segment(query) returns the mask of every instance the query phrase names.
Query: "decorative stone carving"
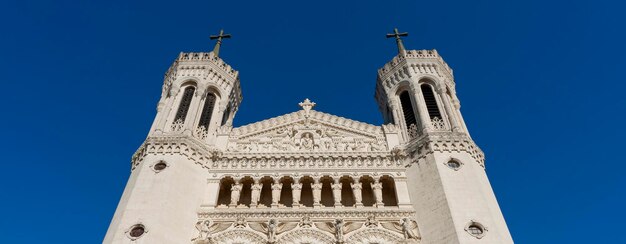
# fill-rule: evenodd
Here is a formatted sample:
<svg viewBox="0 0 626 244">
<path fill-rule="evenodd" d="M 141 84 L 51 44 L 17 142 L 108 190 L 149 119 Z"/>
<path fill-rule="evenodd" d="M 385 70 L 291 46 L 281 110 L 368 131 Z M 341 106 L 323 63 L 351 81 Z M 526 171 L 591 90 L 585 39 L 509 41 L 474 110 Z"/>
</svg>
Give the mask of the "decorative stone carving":
<svg viewBox="0 0 626 244">
<path fill-rule="evenodd" d="M 368 228 L 374 228 L 378 227 L 379 223 L 376 219 L 374 215 L 367 217 L 367 220 L 364 225 Z"/>
<path fill-rule="evenodd" d="M 301 220 L 299 224 L 299 227 L 304 228 L 311 228 L 313 226 L 313 222 L 311 221 L 310 217 L 306 216 L 304 216 Z"/>
<path fill-rule="evenodd" d="M 351 188 L 352 188 L 355 199 L 356 205 L 358 206 L 362 206 L 362 183 L 358 182 L 356 183 L 351 183 Z"/>
<path fill-rule="evenodd" d="M 331 187 L 332 187 L 333 198 L 335 203 L 335 207 L 339 207 L 342 206 L 341 201 L 341 196 L 342 184 L 339 182 L 335 182 L 337 183 L 333 183 Z"/>
<path fill-rule="evenodd" d="M 320 205 L 321 197 L 321 192 L 323 184 L 321 182 L 317 181 L 311 185 L 312 188 L 314 205 Z"/>
<path fill-rule="evenodd" d="M 171 127 L 172 131 L 182 131 L 182 130 L 184 127 L 184 121 L 181 119 L 179 119 L 173 122 Z"/>
<path fill-rule="evenodd" d="M 258 203 L 260 199 L 260 194 L 262 189 L 262 185 L 257 181 L 255 183 L 251 185 L 251 204 L 252 206 L 256 206 Z"/>
<path fill-rule="evenodd" d="M 383 205 L 382 198 L 382 183 L 381 183 L 377 180 L 373 183 L 371 183 L 371 187 L 373 190 L 377 206 L 381 206 Z"/>
<path fill-rule="evenodd" d="M 413 220 L 408 218 L 403 218 L 400 222 L 405 239 L 420 239 L 420 237 L 417 223 Z"/>
<path fill-rule="evenodd" d="M 343 219 L 335 219 L 335 220 L 333 223 L 335 231 L 335 235 L 338 243 L 343 243 L 344 238 L 344 223 Z"/>
<path fill-rule="evenodd" d="M 234 184 L 233 184 L 231 188 L 231 197 L 230 206 L 237 206 L 239 200 L 241 189 L 242 191 L 242 186 L 238 183 Z"/>
<path fill-rule="evenodd" d="M 307 105 L 301 111 L 234 129 L 231 134 L 229 141 L 228 150 L 234 152 L 254 153 L 259 152 L 296 152 L 301 151 L 318 152 L 341 151 L 378 152 L 387 150 L 387 144 L 381 127 L 374 126 L 357 122 L 307 109 L 311 109 Z"/>
<path fill-rule="evenodd" d="M 196 128 L 193 135 L 197 138 L 203 140 L 208 136 L 208 132 L 206 127 L 204 126 L 200 126 Z"/>
<path fill-rule="evenodd" d="M 432 129 L 436 131 L 443 131 L 447 130 L 446 124 L 445 123 L 442 119 L 438 117 L 434 117 L 431 121 Z"/>
<path fill-rule="evenodd" d="M 275 183 L 271 185 L 272 195 L 272 206 L 278 206 L 278 205 L 280 198 L 282 187 L 282 183 Z"/>
<path fill-rule="evenodd" d="M 300 205 L 301 192 L 302 188 L 302 183 L 293 183 L 292 185 L 291 183 L 292 191 L 293 201 L 293 205 L 296 206 Z"/>
</svg>

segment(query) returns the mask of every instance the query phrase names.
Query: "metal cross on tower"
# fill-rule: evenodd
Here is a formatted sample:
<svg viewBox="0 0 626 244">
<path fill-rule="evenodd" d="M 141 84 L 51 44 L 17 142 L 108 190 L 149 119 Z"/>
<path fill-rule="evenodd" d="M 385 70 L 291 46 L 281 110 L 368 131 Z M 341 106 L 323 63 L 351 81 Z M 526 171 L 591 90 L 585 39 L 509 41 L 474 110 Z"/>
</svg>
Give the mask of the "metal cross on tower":
<svg viewBox="0 0 626 244">
<path fill-rule="evenodd" d="M 405 52 L 404 44 L 403 46 L 402 40 L 400 37 L 408 36 L 408 32 L 399 33 L 397 28 L 394 28 L 394 33 L 392 34 L 387 34 L 386 37 L 388 38 L 395 37 L 398 48 L 398 53 L 401 54 L 404 50 Z"/>
<path fill-rule="evenodd" d="M 223 38 L 231 38 L 231 35 L 229 34 L 224 34 L 223 28 L 218 35 L 212 35 L 210 36 L 210 40 L 218 39 L 213 50 L 214 55 L 217 57 L 219 56 L 219 51 L 222 41 Z"/>
</svg>

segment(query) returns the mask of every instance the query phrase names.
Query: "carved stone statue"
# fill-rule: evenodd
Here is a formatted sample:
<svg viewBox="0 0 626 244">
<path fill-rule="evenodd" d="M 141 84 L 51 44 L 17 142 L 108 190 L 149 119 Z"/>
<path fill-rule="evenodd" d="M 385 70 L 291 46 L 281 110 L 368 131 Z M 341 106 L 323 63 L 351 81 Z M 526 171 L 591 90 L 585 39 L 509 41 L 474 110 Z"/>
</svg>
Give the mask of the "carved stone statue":
<svg viewBox="0 0 626 244">
<path fill-rule="evenodd" d="M 258 182 L 255 183 L 251 185 L 251 205 L 257 205 L 259 200 L 260 200 L 260 194 L 262 189 L 262 185 Z"/>
<path fill-rule="evenodd" d="M 362 204 L 362 183 L 358 182 L 356 183 L 351 183 L 351 188 L 352 188 L 355 199 L 357 205 Z"/>
<path fill-rule="evenodd" d="M 338 243 L 343 243 L 343 238 L 344 232 L 343 228 L 344 226 L 344 221 L 341 219 L 336 219 L 333 224 L 334 224 L 335 231 L 335 235 Z"/>
<path fill-rule="evenodd" d="M 300 222 L 299 225 L 302 228 L 309 228 L 313 226 L 313 222 L 311 221 L 309 216 L 304 216 Z"/>
<path fill-rule="evenodd" d="M 211 239 L 210 234 L 210 229 L 211 221 L 209 220 L 206 220 L 202 221 L 198 221 L 195 226 L 198 231 L 199 235 L 195 238 L 191 240 L 193 241 L 207 241 Z"/>
<path fill-rule="evenodd" d="M 275 238 L 277 226 L 277 220 L 275 219 L 270 219 L 268 223 L 268 228 L 267 226 L 268 232 L 268 242 L 270 243 L 274 243 L 276 240 L 276 236 Z"/>
<path fill-rule="evenodd" d="M 306 133 L 304 134 L 303 134 L 301 139 L 300 142 L 300 149 L 312 150 L 314 145 L 313 137 L 311 133 Z"/>
<path fill-rule="evenodd" d="M 342 184 L 340 183 L 335 183 L 331 185 L 333 186 L 332 187 L 333 197 L 335 202 L 335 206 L 341 206 L 341 196 Z"/>
<path fill-rule="evenodd" d="M 292 185 L 291 183 L 293 199 L 293 204 L 295 205 L 299 205 L 300 203 L 301 193 L 302 187 L 302 183 L 293 183 Z"/>
<path fill-rule="evenodd" d="M 245 228 L 247 224 L 247 222 L 243 216 L 238 216 L 237 219 L 234 224 L 234 227 L 239 228 Z"/>
<path fill-rule="evenodd" d="M 322 183 L 320 182 L 316 182 L 318 183 L 314 183 L 311 185 L 313 194 L 313 198 L 314 204 L 319 204 L 321 200 L 321 195 Z"/>
<path fill-rule="evenodd" d="M 382 183 L 378 182 L 380 181 L 375 181 L 377 182 L 371 184 L 372 189 L 373 189 L 376 200 L 376 204 L 378 205 L 382 205 L 383 204 L 382 199 Z"/>
<path fill-rule="evenodd" d="M 420 237 L 418 231 L 418 227 L 416 223 L 412 220 L 408 218 L 403 218 L 400 222 L 405 239 L 420 239 Z"/>
<path fill-rule="evenodd" d="M 375 218 L 375 215 L 374 217 L 373 215 L 368 217 L 366 223 L 365 221 L 365 226 L 369 228 L 374 228 L 378 227 L 378 222 Z"/>
<path fill-rule="evenodd" d="M 237 184 L 232 185 L 231 190 L 231 198 L 230 205 L 232 206 L 236 206 L 238 203 L 240 195 L 240 193 L 242 189 L 241 185 L 239 183 L 235 183 Z"/>
<path fill-rule="evenodd" d="M 274 205 L 278 205 L 278 201 L 279 203 L 282 187 L 282 183 L 274 183 L 271 188 L 272 190 L 272 204 Z"/>
</svg>

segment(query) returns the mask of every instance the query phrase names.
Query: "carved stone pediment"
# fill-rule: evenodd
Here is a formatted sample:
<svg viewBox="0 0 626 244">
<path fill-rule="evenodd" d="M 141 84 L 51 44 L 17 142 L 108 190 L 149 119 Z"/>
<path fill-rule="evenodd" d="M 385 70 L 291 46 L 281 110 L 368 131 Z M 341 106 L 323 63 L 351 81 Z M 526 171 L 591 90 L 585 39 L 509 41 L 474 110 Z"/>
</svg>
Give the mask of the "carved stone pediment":
<svg viewBox="0 0 626 244">
<path fill-rule="evenodd" d="M 381 127 L 351 120 L 341 117 L 315 111 L 309 108 L 292 113 L 233 129 L 230 135 L 227 148 L 227 152 L 248 152 L 252 153 L 259 152 L 377 152 L 388 151 L 387 144 Z"/>
</svg>

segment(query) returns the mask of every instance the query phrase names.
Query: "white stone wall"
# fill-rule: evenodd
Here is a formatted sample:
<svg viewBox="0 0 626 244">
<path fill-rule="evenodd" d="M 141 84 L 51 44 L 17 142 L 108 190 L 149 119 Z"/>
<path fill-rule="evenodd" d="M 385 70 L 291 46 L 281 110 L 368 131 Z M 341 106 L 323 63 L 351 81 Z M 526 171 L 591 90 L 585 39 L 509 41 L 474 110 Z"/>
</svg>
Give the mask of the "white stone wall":
<svg viewBox="0 0 626 244">
<path fill-rule="evenodd" d="M 144 243 L 148 244 L 159 243 L 179 243 L 190 240 L 196 233 L 194 226 L 197 220 L 197 212 L 202 202 L 202 198 L 208 191 L 206 181 L 209 173 L 205 170 L 199 170 L 198 166 L 184 157 L 177 155 L 149 155 L 144 158 L 142 163 L 132 172 L 103 243 Z M 133 242 L 127 235 L 129 228 L 136 224 L 143 224 L 148 232 Z M 158 173 L 152 169 L 152 165 L 161 160 L 165 161 L 169 166 Z"/>
</svg>

